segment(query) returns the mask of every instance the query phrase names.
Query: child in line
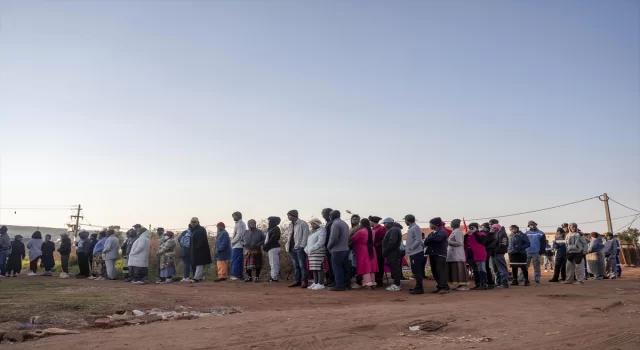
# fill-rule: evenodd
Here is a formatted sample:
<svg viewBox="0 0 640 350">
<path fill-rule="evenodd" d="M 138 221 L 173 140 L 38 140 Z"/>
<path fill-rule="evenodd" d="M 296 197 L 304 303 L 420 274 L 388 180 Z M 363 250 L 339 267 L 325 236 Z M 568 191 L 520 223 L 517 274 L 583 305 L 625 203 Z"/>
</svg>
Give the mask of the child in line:
<svg viewBox="0 0 640 350">
<path fill-rule="evenodd" d="M 29 249 L 30 271 L 29 276 L 37 276 L 38 263 L 42 255 L 42 236 L 40 231 L 35 231 L 32 235 L 31 240 L 27 244 L 26 248 Z"/>
<path fill-rule="evenodd" d="M 45 271 L 41 276 L 52 276 L 52 270 L 55 265 L 54 257 L 55 247 L 55 243 L 51 241 L 51 234 L 47 234 L 45 237 L 45 241 L 42 243 L 41 248 L 42 255 L 41 256 L 41 266 L 44 267 Z"/>
<path fill-rule="evenodd" d="M 7 277 L 11 275 L 16 278 L 16 275 L 20 274 L 22 266 L 22 261 L 26 256 L 26 251 L 24 243 L 22 241 L 23 237 L 20 235 L 16 235 L 11 243 L 11 252 L 9 256 L 7 270 Z"/>
</svg>

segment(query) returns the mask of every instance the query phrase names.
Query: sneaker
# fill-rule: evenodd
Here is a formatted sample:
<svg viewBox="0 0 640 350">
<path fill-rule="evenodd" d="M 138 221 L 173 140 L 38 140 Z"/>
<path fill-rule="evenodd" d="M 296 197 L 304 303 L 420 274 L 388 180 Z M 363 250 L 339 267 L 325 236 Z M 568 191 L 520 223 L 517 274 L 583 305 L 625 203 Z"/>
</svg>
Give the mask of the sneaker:
<svg viewBox="0 0 640 350">
<path fill-rule="evenodd" d="M 232 281 L 234 281 L 238 280 L 238 278 L 234 276 L 230 277 L 231 282 Z"/>
<path fill-rule="evenodd" d="M 468 291 L 470 290 L 468 286 L 466 285 L 462 285 L 458 286 L 455 290 L 460 291 Z"/>
<path fill-rule="evenodd" d="M 391 285 L 385 289 L 388 291 L 395 292 L 397 291 L 400 291 L 401 289 L 400 287 L 394 284 Z"/>
<path fill-rule="evenodd" d="M 314 283 L 315 284 L 311 284 L 308 288 L 307 286 L 307 289 L 313 289 L 318 285 Z"/>
<path fill-rule="evenodd" d="M 37 274 L 33 272 L 31 272 L 27 274 L 29 275 L 27 276 L 37 276 Z"/>
<path fill-rule="evenodd" d="M 226 281 L 226 278 L 218 278 L 213 281 L 215 282 L 219 282 Z"/>
<path fill-rule="evenodd" d="M 102 277 L 98 277 L 93 280 L 95 281 L 100 281 L 105 279 Z"/>
<path fill-rule="evenodd" d="M 351 289 L 356 289 L 356 290 L 361 288 L 363 287 L 357 284 L 358 283 L 354 283 L 351 285 Z"/>
<path fill-rule="evenodd" d="M 573 284 L 573 281 L 567 280 L 563 281 L 560 283 L 567 284 Z"/>
<path fill-rule="evenodd" d="M 572 284 L 576 285 L 584 285 L 584 282 L 580 281 L 577 281 Z"/>
<path fill-rule="evenodd" d="M 190 283 L 198 283 L 202 280 L 197 279 L 191 279 Z"/>
<path fill-rule="evenodd" d="M 179 281 L 182 283 L 186 283 L 190 282 L 190 279 L 188 278 L 184 278 Z"/>
<path fill-rule="evenodd" d="M 246 277 L 244 281 L 245 282 L 251 282 L 252 278 L 251 280 L 251 277 Z"/>
<path fill-rule="evenodd" d="M 96 277 L 94 276 L 90 276 L 88 277 L 87 278 L 87 279 L 92 280 L 96 279 Z"/>
<path fill-rule="evenodd" d="M 157 284 L 161 284 L 165 283 L 165 280 L 156 280 L 155 283 Z"/>
<path fill-rule="evenodd" d="M 273 282 L 277 283 L 278 281 L 278 279 L 275 279 L 271 278 L 267 281 L 271 283 L 272 282 Z"/>
<path fill-rule="evenodd" d="M 171 278 L 167 278 L 164 282 L 165 284 L 169 284 L 174 282 L 173 281 Z"/>
<path fill-rule="evenodd" d="M 311 290 L 321 290 L 325 289 L 325 286 L 321 284 L 316 284 L 316 287 Z"/>
<path fill-rule="evenodd" d="M 536 281 L 534 285 L 535 286 L 540 286 L 541 283 L 538 281 Z"/>
<path fill-rule="evenodd" d="M 137 285 L 145 284 L 145 282 L 143 281 L 133 281 L 132 284 L 139 284 Z"/>
<path fill-rule="evenodd" d="M 410 291 L 410 294 L 413 295 L 419 295 L 424 294 L 424 289 L 414 289 Z"/>
<path fill-rule="evenodd" d="M 437 293 L 440 294 L 449 294 L 450 292 L 450 290 L 448 289 L 442 289 Z"/>
</svg>

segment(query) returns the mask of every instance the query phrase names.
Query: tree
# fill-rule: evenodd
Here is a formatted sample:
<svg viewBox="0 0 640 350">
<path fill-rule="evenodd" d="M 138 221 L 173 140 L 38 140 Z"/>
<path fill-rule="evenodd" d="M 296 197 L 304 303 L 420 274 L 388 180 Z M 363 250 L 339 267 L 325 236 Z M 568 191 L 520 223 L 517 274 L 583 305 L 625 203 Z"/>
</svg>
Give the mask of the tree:
<svg viewBox="0 0 640 350">
<path fill-rule="evenodd" d="M 618 240 L 622 243 L 629 244 L 633 244 L 631 245 L 635 246 L 638 244 L 638 239 L 640 236 L 640 231 L 636 228 L 628 228 L 628 229 L 621 232 L 617 235 Z"/>
</svg>

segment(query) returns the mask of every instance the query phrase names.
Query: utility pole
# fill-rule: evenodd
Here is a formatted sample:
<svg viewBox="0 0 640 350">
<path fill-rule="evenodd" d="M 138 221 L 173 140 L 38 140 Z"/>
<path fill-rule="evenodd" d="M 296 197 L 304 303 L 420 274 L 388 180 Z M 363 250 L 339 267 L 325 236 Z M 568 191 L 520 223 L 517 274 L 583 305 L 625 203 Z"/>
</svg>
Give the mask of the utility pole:
<svg viewBox="0 0 640 350">
<path fill-rule="evenodd" d="M 72 215 L 71 218 L 72 219 L 76 219 L 74 230 L 74 236 L 76 240 L 77 240 L 79 228 L 79 219 L 83 218 L 84 217 L 80 215 L 80 213 L 82 209 L 81 205 L 79 204 L 77 208 L 77 212 L 76 215 Z"/>
<path fill-rule="evenodd" d="M 609 206 L 609 201 L 608 203 L 609 198 L 606 192 L 603 195 L 603 200 L 605 207 L 605 212 L 607 223 L 608 228 L 608 232 L 614 233 L 613 232 L 613 230 L 611 218 Z"/>
</svg>

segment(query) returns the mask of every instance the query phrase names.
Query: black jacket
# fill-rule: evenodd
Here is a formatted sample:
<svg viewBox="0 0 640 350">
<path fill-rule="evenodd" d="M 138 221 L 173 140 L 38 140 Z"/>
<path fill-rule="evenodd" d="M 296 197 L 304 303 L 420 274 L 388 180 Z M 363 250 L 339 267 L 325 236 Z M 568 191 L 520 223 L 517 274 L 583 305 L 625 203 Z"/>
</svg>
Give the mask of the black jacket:
<svg viewBox="0 0 640 350">
<path fill-rule="evenodd" d="M 281 237 L 281 230 L 278 225 L 280 224 L 281 220 L 279 217 L 269 217 L 268 219 L 270 228 L 267 233 L 268 235 L 268 239 L 262 247 L 265 252 L 267 252 L 272 249 L 281 247 L 280 241 Z"/>
<path fill-rule="evenodd" d="M 427 248 L 427 255 L 443 256 L 446 257 L 447 255 L 447 246 L 448 248 L 447 233 L 444 228 L 441 228 L 432 232 L 428 235 L 424 241 L 424 244 Z"/>
<path fill-rule="evenodd" d="M 400 254 L 400 248 L 402 241 L 402 237 L 401 226 L 395 222 L 394 224 L 386 233 L 383 239 L 382 244 L 382 253 L 383 257 L 387 257 L 393 253 Z"/>
<path fill-rule="evenodd" d="M 60 254 L 61 255 L 70 255 L 71 251 L 71 240 L 68 238 L 64 239 L 62 239 L 58 251 Z"/>
<path fill-rule="evenodd" d="M 500 254 L 504 255 L 508 252 L 509 240 L 509 239 L 506 232 L 505 227 L 502 227 L 500 231 L 497 234 L 497 239 L 496 243 L 495 254 Z"/>
<path fill-rule="evenodd" d="M 487 232 L 486 240 L 485 241 L 485 245 L 488 256 L 494 256 L 496 252 L 496 250 L 498 243 L 497 233 Z"/>
<path fill-rule="evenodd" d="M 207 233 L 204 227 L 198 225 L 196 228 L 192 229 L 191 244 L 190 246 L 191 250 L 191 264 L 195 266 L 208 265 L 212 263 L 212 258 L 210 249 L 208 239 Z"/>
<path fill-rule="evenodd" d="M 53 258 L 53 255 L 55 251 L 55 243 L 51 241 L 47 242 L 43 242 L 41 248 L 42 254 L 42 258 Z"/>
<path fill-rule="evenodd" d="M 11 250 L 10 257 L 15 257 L 20 256 L 22 260 L 23 259 L 24 259 L 26 255 L 26 251 L 25 246 L 23 242 L 15 240 L 11 242 Z"/>
</svg>

